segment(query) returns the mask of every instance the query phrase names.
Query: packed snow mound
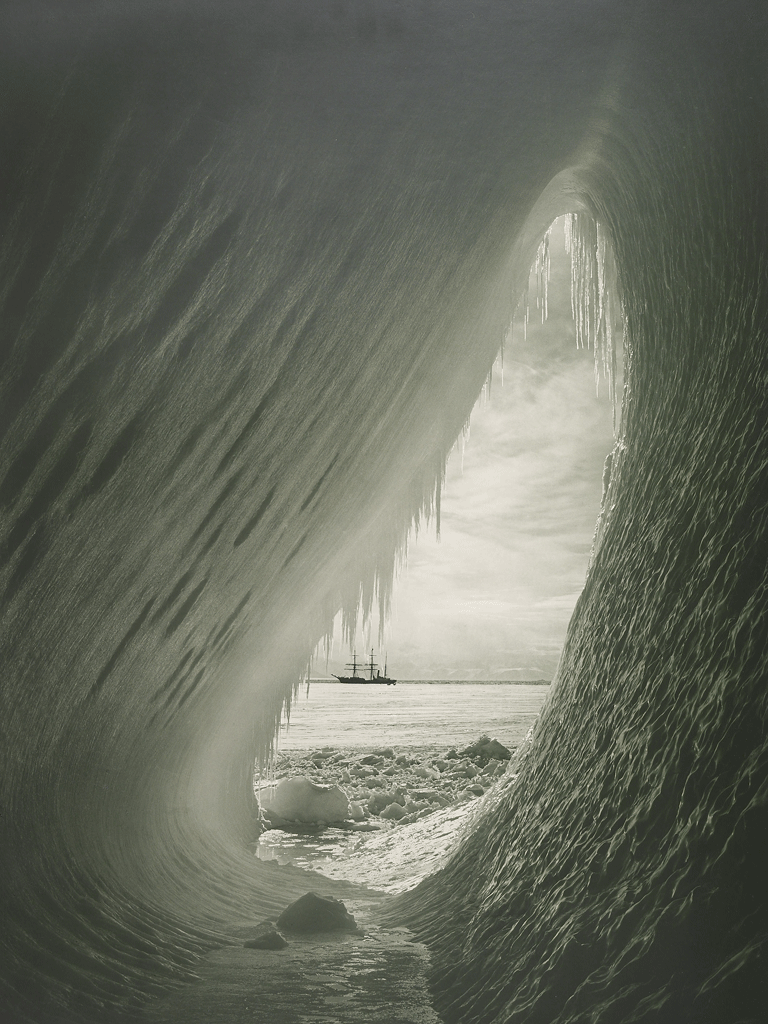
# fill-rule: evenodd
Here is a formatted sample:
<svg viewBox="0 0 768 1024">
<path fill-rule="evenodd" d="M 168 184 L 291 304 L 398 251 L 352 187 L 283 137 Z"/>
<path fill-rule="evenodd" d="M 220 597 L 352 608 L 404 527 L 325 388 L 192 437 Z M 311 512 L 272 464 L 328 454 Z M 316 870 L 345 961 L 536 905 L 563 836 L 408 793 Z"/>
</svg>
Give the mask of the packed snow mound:
<svg viewBox="0 0 768 1024">
<path fill-rule="evenodd" d="M 339 786 L 317 784 L 305 777 L 283 779 L 273 786 L 261 790 L 260 799 L 262 811 L 269 820 L 281 819 L 292 822 L 326 824 L 345 820 L 350 817 L 349 798 Z"/>
</svg>

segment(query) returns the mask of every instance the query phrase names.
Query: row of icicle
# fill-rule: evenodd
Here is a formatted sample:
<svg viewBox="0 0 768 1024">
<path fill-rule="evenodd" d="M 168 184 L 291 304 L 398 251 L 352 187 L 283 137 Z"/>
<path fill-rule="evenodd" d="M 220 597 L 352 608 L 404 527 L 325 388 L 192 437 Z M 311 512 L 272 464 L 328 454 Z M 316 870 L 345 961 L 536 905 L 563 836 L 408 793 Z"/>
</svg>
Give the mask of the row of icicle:
<svg viewBox="0 0 768 1024">
<path fill-rule="evenodd" d="M 598 222 L 586 213 L 570 213 L 564 218 L 565 247 L 571 261 L 571 308 L 576 327 L 576 347 L 594 350 L 596 389 L 601 376 L 606 380 L 616 428 L 617 405 L 618 353 L 623 343 L 623 311 L 612 249 L 607 234 Z M 438 537 L 440 532 L 440 502 L 448 450 L 436 462 L 434 470 L 419 496 L 414 494 L 416 513 L 403 510 L 368 565 L 362 568 L 359 586 L 341 596 L 341 632 L 344 639 L 351 647 L 361 615 L 364 629 L 376 604 L 379 612 L 379 644 L 383 642 L 383 630 L 389 613 L 394 580 L 406 560 L 408 539 L 412 529 L 418 531 L 421 522 L 434 520 Z M 548 318 L 548 287 L 551 273 L 550 226 L 540 242 L 531 271 L 536 283 L 536 309 L 542 325 Z M 274 742 L 262 750 L 257 764 L 259 780 L 274 781 L 276 746 Z M 325 610 L 320 641 L 315 650 L 323 646 L 327 660 L 333 638 L 335 613 L 331 608 Z M 529 286 L 527 281 L 522 301 L 525 336 L 530 318 Z M 304 673 L 293 688 L 294 699 L 303 682 L 308 688 L 312 660 L 310 656 Z M 469 437 L 468 419 L 457 440 L 463 460 L 463 450 Z M 617 302 L 622 333 L 616 340 L 613 329 Z M 277 724 L 278 732 L 281 719 L 289 717 L 291 697 L 287 697 Z M 490 400 L 492 368 L 483 389 L 486 399 Z M 617 476 L 621 452 L 615 450 L 613 472 Z M 501 348 L 501 368 L 503 381 L 503 342 Z"/>
<path fill-rule="evenodd" d="M 571 309 L 576 328 L 576 343 L 578 348 L 593 349 L 595 357 L 595 383 L 598 390 L 601 375 L 607 383 L 609 397 L 614 411 L 614 430 L 616 426 L 618 360 L 623 338 L 615 339 L 613 327 L 618 305 L 619 319 L 623 327 L 624 318 L 613 254 L 608 236 L 598 221 L 584 213 L 571 213 L 564 217 L 565 249 L 571 260 Z M 531 271 L 535 277 L 536 287 L 535 307 L 542 324 L 548 319 L 548 288 L 551 272 L 550 238 L 552 229 L 551 225 L 539 244 Z M 531 315 L 529 287 L 527 282 L 522 301 L 524 335 L 527 339 L 527 328 Z"/>
<path fill-rule="evenodd" d="M 565 248 L 571 259 L 571 298 L 572 312 L 576 325 L 578 347 L 593 348 L 595 355 L 595 387 L 599 387 L 600 371 L 607 382 L 609 397 L 614 407 L 614 423 L 615 427 L 617 364 L 617 349 L 613 334 L 614 302 L 618 292 L 618 285 L 613 256 L 609 240 L 600 223 L 586 214 L 571 213 L 565 219 Z M 623 327 L 623 309 L 621 309 L 621 322 Z"/>
<path fill-rule="evenodd" d="M 571 259 L 571 308 L 576 327 L 577 347 L 594 350 L 596 389 L 601 376 L 607 383 L 616 430 L 618 359 L 624 337 L 614 337 L 615 304 L 619 303 L 620 321 L 623 327 L 623 312 L 610 240 L 600 224 L 586 213 L 571 213 L 564 217 L 565 248 Z M 365 630 L 375 604 L 379 606 L 379 646 L 383 641 L 383 631 L 389 612 L 394 580 L 406 561 L 408 538 L 413 529 L 417 532 L 422 522 L 434 521 L 438 538 L 440 533 L 440 503 L 448 451 L 438 460 L 433 477 L 425 487 L 414 515 L 401 520 L 374 559 L 362 572 L 363 579 L 355 592 L 344 595 L 341 606 L 341 631 L 343 640 L 351 647 L 361 618 Z M 548 319 L 548 286 L 551 274 L 550 227 L 539 244 L 531 271 L 536 281 L 536 308 L 542 324 Z M 333 613 L 328 616 L 321 641 L 327 661 L 334 634 Z M 463 461 L 464 449 L 469 438 L 469 418 L 456 441 Z M 524 330 L 530 320 L 529 289 L 527 283 L 524 295 Z M 490 400 L 493 367 L 481 392 Z M 501 373 L 503 379 L 504 341 L 499 352 Z M 310 662 L 305 678 L 309 678 Z"/>
</svg>

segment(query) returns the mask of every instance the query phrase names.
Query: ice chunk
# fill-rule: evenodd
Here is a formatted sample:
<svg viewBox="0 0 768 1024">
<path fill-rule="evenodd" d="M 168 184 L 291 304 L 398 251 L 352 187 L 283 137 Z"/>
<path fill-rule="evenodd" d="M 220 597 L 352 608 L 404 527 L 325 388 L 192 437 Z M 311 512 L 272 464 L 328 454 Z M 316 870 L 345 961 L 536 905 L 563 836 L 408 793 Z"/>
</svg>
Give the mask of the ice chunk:
<svg viewBox="0 0 768 1024">
<path fill-rule="evenodd" d="M 379 814 L 384 808 L 393 803 L 404 803 L 406 798 L 401 792 L 394 790 L 373 794 L 368 802 L 368 809 L 371 814 Z"/>
<path fill-rule="evenodd" d="M 353 933 L 359 933 L 354 917 L 347 911 L 345 905 L 340 901 L 331 897 L 322 896 L 310 891 L 290 905 L 277 919 L 277 926 L 293 932 L 308 933 L 339 931 Z"/>
<path fill-rule="evenodd" d="M 252 931 L 254 932 L 244 943 L 244 947 L 248 949 L 271 950 L 278 950 L 287 947 L 289 943 L 273 923 L 269 921 L 264 921 Z"/>
<path fill-rule="evenodd" d="M 350 804 L 350 816 L 353 821 L 360 821 L 364 820 L 365 814 L 361 804 L 353 800 Z"/>
<path fill-rule="evenodd" d="M 402 818 L 406 815 L 406 811 L 402 805 L 396 802 L 393 802 L 383 809 L 380 814 L 381 818 L 393 820 L 398 820 Z"/>
<path fill-rule="evenodd" d="M 281 779 L 275 786 L 267 787 L 260 792 L 260 802 L 262 810 L 267 818 L 275 816 L 285 820 L 306 823 L 327 823 L 345 820 L 350 816 L 349 798 L 340 787 L 333 785 L 322 785 L 314 783 L 306 777 Z"/>
<path fill-rule="evenodd" d="M 484 763 L 492 758 L 496 760 L 509 760 L 511 757 L 511 753 L 497 738 L 490 738 L 486 735 L 482 735 L 477 741 L 461 751 L 462 756 L 468 756 L 478 759 Z"/>
</svg>

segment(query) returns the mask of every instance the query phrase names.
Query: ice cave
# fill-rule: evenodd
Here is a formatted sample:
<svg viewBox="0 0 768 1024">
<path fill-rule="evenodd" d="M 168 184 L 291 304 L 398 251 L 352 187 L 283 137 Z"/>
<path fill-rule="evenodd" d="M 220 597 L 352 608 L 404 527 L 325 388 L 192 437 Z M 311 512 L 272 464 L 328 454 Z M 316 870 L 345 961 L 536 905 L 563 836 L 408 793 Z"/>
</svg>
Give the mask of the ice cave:
<svg viewBox="0 0 768 1024">
<path fill-rule="evenodd" d="M 386 905 L 385 921 L 425 943 L 432 1008 L 446 1024 L 745 1024 L 766 1019 L 765 849 L 768 844 L 766 689 L 768 210 L 768 7 L 760 0 L 444 0 L 301 0 L 66 3 L 6 0 L 0 13 L 0 331 L 0 507 L 2 839 L 1 1017 L 12 1024 L 139 1022 L 170 991 L 186 986 L 244 908 L 256 919 L 276 915 L 309 888 L 299 870 L 279 874 L 253 857 L 253 763 L 269 747 L 279 716 L 338 611 L 387 601 L 394 567 L 414 519 L 439 502 L 443 465 L 489 373 L 548 225 L 564 213 L 576 228 L 575 292 L 584 325 L 610 293 L 622 306 L 626 325 L 622 419 L 593 565 L 572 619 L 550 700 L 510 785 L 440 870 Z M 220 1019 L 268 1021 L 254 975 L 247 1016 Z M 609 243 L 616 273 L 597 273 Z"/>
</svg>

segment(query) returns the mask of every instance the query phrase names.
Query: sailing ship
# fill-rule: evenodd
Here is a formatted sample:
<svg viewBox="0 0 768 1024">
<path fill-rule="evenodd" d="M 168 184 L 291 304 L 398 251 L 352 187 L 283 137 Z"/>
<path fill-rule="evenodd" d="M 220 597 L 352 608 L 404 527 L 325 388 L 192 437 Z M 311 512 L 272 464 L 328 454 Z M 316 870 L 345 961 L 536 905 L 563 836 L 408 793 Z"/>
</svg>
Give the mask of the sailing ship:
<svg viewBox="0 0 768 1024">
<path fill-rule="evenodd" d="M 374 659 L 374 653 L 372 648 L 370 660 L 367 665 L 358 664 L 356 657 L 356 652 L 353 652 L 353 661 L 345 666 L 353 671 L 350 676 L 340 676 L 333 674 L 340 682 L 350 684 L 366 684 L 396 685 L 396 680 L 387 676 L 387 663 L 385 658 L 384 675 L 379 671 Z M 367 670 L 368 675 L 358 674 L 358 668 Z"/>
</svg>

